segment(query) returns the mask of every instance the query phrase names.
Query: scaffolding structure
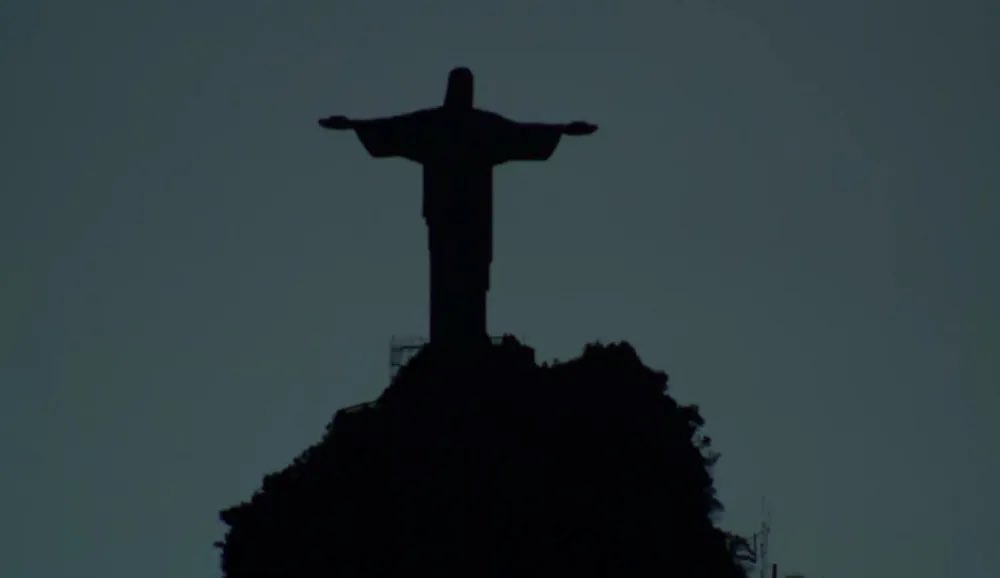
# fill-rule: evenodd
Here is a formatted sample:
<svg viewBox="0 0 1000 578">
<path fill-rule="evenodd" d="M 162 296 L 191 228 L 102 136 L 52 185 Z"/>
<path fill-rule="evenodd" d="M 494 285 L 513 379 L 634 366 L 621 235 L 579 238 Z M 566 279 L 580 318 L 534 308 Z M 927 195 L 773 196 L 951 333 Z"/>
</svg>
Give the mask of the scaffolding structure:
<svg viewBox="0 0 1000 578">
<path fill-rule="evenodd" d="M 760 530 L 754 534 L 753 539 L 754 548 L 757 555 L 759 574 L 759 578 L 769 578 L 768 573 L 772 575 L 770 578 L 775 578 L 776 568 L 769 567 L 768 560 L 768 555 L 769 537 L 771 530 L 771 516 L 766 507 L 766 501 L 763 497 L 761 501 L 762 519 Z"/>
<path fill-rule="evenodd" d="M 393 335 L 390 339 L 389 366 L 389 381 L 393 381 L 400 368 L 404 366 L 417 352 L 429 343 L 429 339 L 423 336 L 411 335 Z M 504 336 L 490 336 L 489 339 L 493 345 L 498 345 L 502 343 Z"/>
<path fill-rule="evenodd" d="M 766 510 L 766 502 L 762 497 L 762 520 L 759 530 L 748 538 L 742 537 L 737 538 L 731 545 L 737 560 L 757 570 L 758 578 L 777 578 L 777 564 L 769 564 L 768 550 L 771 527 L 770 522 L 770 512 Z M 748 571 L 751 569 L 744 566 Z"/>
<path fill-rule="evenodd" d="M 390 339 L 389 372 L 389 378 L 391 383 L 394 379 L 399 369 L 403 366 L 422 348 L 428 343 L 427 339 L 421 336 L 407 335 L 400 336 L 394 335 Z"/>
</svg>

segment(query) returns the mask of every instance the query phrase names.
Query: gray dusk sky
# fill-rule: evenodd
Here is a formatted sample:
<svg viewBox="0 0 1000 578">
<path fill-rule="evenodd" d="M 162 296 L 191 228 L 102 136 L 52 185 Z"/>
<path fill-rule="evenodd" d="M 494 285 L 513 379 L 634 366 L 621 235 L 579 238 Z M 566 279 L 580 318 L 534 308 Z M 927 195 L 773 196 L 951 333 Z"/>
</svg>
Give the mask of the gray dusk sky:
<svg viewBox="0 0 1000 578">
<path fill-rule="evenodd" d="M 1000 5 L 994 0 L 683 1 L 445 2 L 7 0 L 0 2 L 0 273 L 0 576 L 6 578 L 218 577 L 219 510 L 249 497 L 265 474 L 280 468 L 319 437 L 336 408 L 375 398 L 387 384 L 389 336 L 427 333 L 428 272 L 418 164 L 369 158 L 353 134 L 323 131 L 315 119 L 334 113 L 368 118 L 438 105 L 452 66 L 473 68 L 478 106 L 521 121 L 595 121 L 596 135 L 564 139 L 550 162 L 507 164 L 495 172 L 495 256 L 489 306 L 491 333 L 513 332 L 536 348 L 539 361 L 577 356 L 586 342 L 630 340 L 648 365 L 670 372 L 673 396 L 701 406 L 722 459 L 715 470 L 725 528 L 749 535 L 759 525 L 761 496 L 772 504 L 772 556 L 784 571 L 829 578 L 989 578 L 1000 573 L 1000 388 L 998 384 L 1000 204 Z"/>
</svg>

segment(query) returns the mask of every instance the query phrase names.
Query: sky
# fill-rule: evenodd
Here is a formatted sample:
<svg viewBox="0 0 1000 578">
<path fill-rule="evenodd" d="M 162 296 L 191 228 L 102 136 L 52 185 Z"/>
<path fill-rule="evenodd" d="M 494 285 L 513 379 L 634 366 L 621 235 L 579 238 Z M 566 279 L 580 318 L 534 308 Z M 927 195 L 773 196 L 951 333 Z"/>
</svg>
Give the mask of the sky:
<svg viewBox="0 0 1000 578">
<path fill-rule="evenodd" d="M 573 358 L 590 342 L 628 340 L 648 366 L 669 372 L 675 398 L 699 405 L 721 459 L 714 470 L 726 529 L 749 535 L 760 525 L 762 496 L 770 508 L 772 559 L 785 571 L 826 578 L 995 576 L 1000 563 L 1000 307 L 1000 200 L 1000 5 L 989 0 L 694 1 L 630 2 L 422 2 L 7 0 L 0 3 L 0 159 L 0 577 L 218 577 L 219 510 L 249 498 L 264 474 L 280 469 L 320 437 L 336 409 L 376 398 L 387 384 L 391 335 L 427 335 L 428 291 L 426 228 L 420 217 L 420 167 L 402 159 L 370 159 L 354 135 L 319 129 L 315 119 L 334 114 L 370 118 L 439 105 L 450 68 L 468 65 L 476 75 L 476 106 L 522 121 L 592 121 L 601 127 L 593 136 L 565 138 L 549 162 L 509 163 L 495 170 L 495 247 L 488 312 L 491 334 L 513 333 L 536 349 L 538 361 Z"/>
</svg>

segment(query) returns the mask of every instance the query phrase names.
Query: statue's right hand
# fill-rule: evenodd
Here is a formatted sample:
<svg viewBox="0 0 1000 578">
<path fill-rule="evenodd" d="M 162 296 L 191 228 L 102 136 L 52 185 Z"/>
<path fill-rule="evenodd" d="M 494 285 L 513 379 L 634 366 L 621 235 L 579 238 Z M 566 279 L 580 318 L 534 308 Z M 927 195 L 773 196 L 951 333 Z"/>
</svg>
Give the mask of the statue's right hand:
<svg viewBox="0 0 1000 578">
<path fill-rule="evenodd" d="M 564 126 L 563 131 L 565 135 L 589 135 L 596 131 L 598 127 L 596 125 L 589 123 L 580 121 L 576 121 Z"/>
<path fill-rule="evenodd" d="M 318 120 L 318 123 L 323 127 L 329 129 L 348 129 L 353 128 L 353 123 L 346 116 L 332 116 Z"/>
</svg>

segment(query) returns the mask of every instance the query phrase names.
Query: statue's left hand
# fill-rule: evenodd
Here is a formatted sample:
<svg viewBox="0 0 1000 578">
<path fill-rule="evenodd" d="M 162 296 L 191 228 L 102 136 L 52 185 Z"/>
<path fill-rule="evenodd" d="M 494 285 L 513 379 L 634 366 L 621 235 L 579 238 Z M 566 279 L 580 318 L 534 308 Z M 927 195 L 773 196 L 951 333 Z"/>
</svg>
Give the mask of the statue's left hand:
<svg viewBox="0 0 1000 578">
<path fill-rule="evenodd" d="M 563 130 L 564 134 L 577 136 L 578 135 L 586 135 L 591 134 L 596 131 L 598 127 L 596 125 L 580 121 L 576 121 L 565 126 Z"/>
<path fill-rule="evenodd" d="M 322 127 L 330 129 L 348 129 L 353 128 L 353 123 L 345 116 L 332 116 L 318 120 L 318 122 Z"/>
</svg>

